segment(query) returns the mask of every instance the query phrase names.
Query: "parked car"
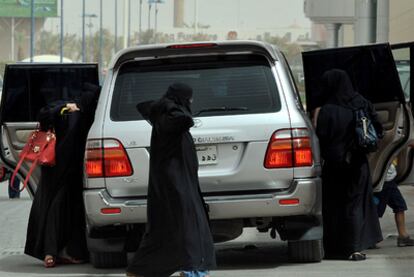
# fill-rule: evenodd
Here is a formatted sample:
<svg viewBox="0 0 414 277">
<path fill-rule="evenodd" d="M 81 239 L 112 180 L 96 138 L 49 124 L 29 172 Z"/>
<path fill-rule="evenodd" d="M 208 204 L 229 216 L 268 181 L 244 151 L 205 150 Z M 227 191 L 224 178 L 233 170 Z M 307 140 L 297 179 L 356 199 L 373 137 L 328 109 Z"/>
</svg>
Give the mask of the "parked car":
<svg viewBox="0 0 414 277">
<path fill-rule="evenodd" d="M 87 239 L 93 265 L 97 267 L 122 266 L 126 261 L 126 252 L 136 250 L 146 222 L 146 200 L 149 164 L 151 127 L 136 110 L 136 104 L 143 101 L 160 98 L 170 84 L 177 81 L 186 83 L 194 89 L 194 102 L 195 126 L 191 130 L 196 145 L 200 166 L 199 173 L 202 192 L 208 205 L 213 234 L 216 241 L 226 241 L 239 237 L 244 227 L 255 227 L 261 232 L 268 232 L 274 237 L 277 232 L 282 239 L 288 241 L 290 259 L 296 261 L 313 262 L 322 260 L 321 171 L 318 141 L 311 123 L 302 106 L 288 65 L 282 54 L 274 47 L 265 43 L 249 41 L 218 42 L 156 45 L 129 48 L 118 53 L 109 68 L 101 93 L 93 125 L 89 133 L 85 161 L 84 198 L 87 222 Z M 28 133 L 36 126 L 36 114 L 41 104 L 39 92 L 42 86 L 31 89 L 32 83 L 20 78 L 44 78 L 52 72 L 61 70 L 51 88 L 62 94 L 66 90 L 76 88 L 83 81 L 96 81 L 97 69 L 89 65 L 59 65 L 47 66 L 18 64 L 6 66 L 5 90 L 0 121 L 3 127 L 2 158 L 12 167 Z M 31 192 L 36 189 L 37 174 L 30 181 Z M 17 106 L 13 100 L 21 95 L 22 99 Z"/>
<path fill-rule="evenodd" d="M 387 169 L 394 158 L 401 157 L 401 165 L 403 155 L 406 163 L 410 160 L 412 165 L 412 157 L 408 156 L 406 152 L 409 145 L 413 145 L 414 139 L 414 123 L 410 100 L 405 97 L 397 67 L 389 44 L 375 44 L 369 45 L 320 50 L 303 53 L 307 107 L 309 112 L 322 105 L 330 95 L 323 95 L 320 83 L 322 74 L 328 69 L 337 68 L 347 71 L 356 90 L 366 98 L 372 102 L 378 114 L 378 118 L 384 128 L 384 137 L 380 141 L 378 151 L 369 155 L 369 160 L 374 190 L 378 191 L 382 189 Z M 408 174 L 412 167 L 406 167 L 404 174 Z"/>
</svg>

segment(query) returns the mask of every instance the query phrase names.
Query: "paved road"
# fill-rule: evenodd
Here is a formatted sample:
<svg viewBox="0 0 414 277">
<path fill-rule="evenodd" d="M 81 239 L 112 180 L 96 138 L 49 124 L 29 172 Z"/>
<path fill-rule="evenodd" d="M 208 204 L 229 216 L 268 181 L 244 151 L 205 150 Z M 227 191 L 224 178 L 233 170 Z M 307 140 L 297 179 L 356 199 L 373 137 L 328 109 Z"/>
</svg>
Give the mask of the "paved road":
<svg viewBox="0 0 414 277">
<path fill-rule="evenodd" d="M 380 277 L 384 276 L 403 277 L 414 276 L 414 248 L 396 248 L 395 231 L 392 212 L 388 209 L 382 221 L 383 232 L 386 238 L 380 245 L 382 249 L 365 251 L 368 255 L 368 260 L 361 262 L 333 261 L 325 261 L 321 263 L 307 264 L 293 264 L 288 262 L 286 258 L 287 249 L 286 243 L 269 239 L 266 234 L 259 234 L 252 229 L 246 230 L 240 238 L 234 241 L 223 244 L 217 246 L 217 254 L 219 267 L 217 271 L 212 272 L 212 276 L 221 277 L 238 276 L 242 277 L 253 276 L 267 277 L 284 276 L 316 276 L 320 277 L 343 276 L 371 276 Z M 26 192 L 20 200 L 8 200 L 6 192 L 6 183 L 0 183 L 0 277 L 13 276 L 63 276 L 67 277 L 90 276 L 124 276 L 123 270 L 101 270 L 95 269 L 89 264 L 77 266 L 63 266 L 51 269 L 44 269 L 41 262 L 23 255 L 23 251 L 27 220 L 31 202 Z M 402 190 L 409 204 L 409 211 L 407 215 L 408 226 L 414 236 L 414 187 L 403 187 Z"/>
</svg>

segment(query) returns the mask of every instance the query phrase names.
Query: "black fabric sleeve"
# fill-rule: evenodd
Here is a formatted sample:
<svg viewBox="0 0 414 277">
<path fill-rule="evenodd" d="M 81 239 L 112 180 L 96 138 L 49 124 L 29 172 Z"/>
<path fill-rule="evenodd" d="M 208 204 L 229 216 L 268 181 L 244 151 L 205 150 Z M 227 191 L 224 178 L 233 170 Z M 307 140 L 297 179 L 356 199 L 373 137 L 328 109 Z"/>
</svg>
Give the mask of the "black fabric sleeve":
<svg viewBox="0 0 414 277">
<path fill-rule="evenodd" d="M 152 101 L 147 101 L 139 103 L 136 107 L 138 111 L 142 116 L 145 120 L 147 120 L 152 126 L 152 123 L 150 119 L 151 111 L 152 108 L 155 103 L 155 101 L 151 100 Z"/>
<path fill-rule="evenodd" d="M 84 83 L 83 86 L 82 94 L 75 102 L 79 108 L 81 112 L 82 113 L 90 115 L 94 115 L 96 108 L 101 89 L 101 87 L 90 83 Z"/>
<path fill-rule="evenodd" d="M 61 100 L 57 100 L 59 101 L 52 102 L 40 109 L 38 117 L 39 123 L 40 121 L 40 128 L 43 130 L 54 128 L 56 121 L 56 119 L 60 114 L 61 109 L 66 106 L 66 101 Z"/>
<path fill-rule="evenodd" d="M 178 107 L 174 107 L 170 109 L 169 109 L 167 113 L 162 118 L 161 123 L 160 121 L 160 126 L 165 132 L 170 133 L 182 133 L 188 131 L 194 124 L 192 117 L 189 113 L 187 113 L 180 108 Z"/>
<path fill-rule="evenodd" d="M 325 109 L 323 108 L 321 108 L 319 112 L 318 117 L 316 120 L 317 124 L 316 133 L 319 139 L 321 145 L 325 141 L 329 141 L 329 131 L 328 133 L 329 128 L 328 127 L 330 123 L 328 119 L 325 115 Z"/>
</svg>

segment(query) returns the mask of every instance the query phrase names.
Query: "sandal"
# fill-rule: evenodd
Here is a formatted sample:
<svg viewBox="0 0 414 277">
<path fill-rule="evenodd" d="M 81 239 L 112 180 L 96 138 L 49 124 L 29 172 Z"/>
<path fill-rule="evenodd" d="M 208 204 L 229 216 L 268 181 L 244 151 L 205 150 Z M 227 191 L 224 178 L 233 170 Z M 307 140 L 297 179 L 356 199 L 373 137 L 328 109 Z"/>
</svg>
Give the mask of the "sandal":
<svg viewBox="0 0 414 277">
<path fill-rule="evenodd" d="M 352 254 L 348 257 L 348 260 L 353 261 L 361 261 L 366 259 L 366 254 L 360 252 L 356 252 Z"/>
<path fill-rule="evenodd" d="M 75 258 L 69 257 L 58 257 L 57 262 L 59 264 L 82 264 L 86 262 L 83 260 L 79 260 Z"/>
<path fill-rule="evenodd" d="M 52 268 L 56 266 L 56 261 L 54 257 L 50 255 L 46 255 L 45 259 L 44 260 L 44 264 L 45 268 Z"/>
</svg>

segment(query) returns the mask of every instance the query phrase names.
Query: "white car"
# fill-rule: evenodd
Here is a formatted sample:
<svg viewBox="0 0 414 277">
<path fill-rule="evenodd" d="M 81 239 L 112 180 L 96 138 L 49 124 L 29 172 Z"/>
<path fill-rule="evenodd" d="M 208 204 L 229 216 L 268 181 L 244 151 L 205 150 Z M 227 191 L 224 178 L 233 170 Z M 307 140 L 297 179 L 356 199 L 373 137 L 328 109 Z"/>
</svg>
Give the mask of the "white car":
<svg viewBox="0 0 414 277">
<path fill-rule="evenodd" d="M 173 82 L 180 81 L 189 84 L 194 90 L 193 109 L 196 123 L 191 132 L 195 140 L 200 164 L 199 175 L 202 192 L 209 206 L 212 231 L 216 241 L 230 240 L 240 236 L 244 227 L 256 227 L 261 232 L 268 232 L 273 236 L 278 235 L 289 242 L 289 255 L 292 260 L 306 262 L 322 260 L 321 175 L 318 142 L 310 121 L 302 107 L 289 67 L 281 53 L 272 45 L 251 41 L 222 42 L 152 45 L 125 49 L 115 56 L 109 69 L 100 96 L 94 122 L 88 136 L 85 166 L 84 200 L 87 220 L 87 239 L 93 265 L 97 267 L 120 266 L 126 264 L 126 253 L 137 249 L 146 221 L 146 196 L 147 192 L 151 127 L 136 110 L 136 104 L 146 100 L 159 98 Z M 29 131 L 36 127 L 36 114 L 47 98 L 63 97 L 76 91 L 85 80 L 97 84 L 97 68 L 91 65 L 69 64 L 20 64 L 6 66 L 7 83 L 6 90 L 7 101 L 2 104 L 3 149 L 7 149 L 0 155 L 12 167 Z M 39 175 L 34 173 L 30 181 L 30 190 L 34 192 Z M 25 166 L 20 174 L 25 175 Z"/>
</svg>

